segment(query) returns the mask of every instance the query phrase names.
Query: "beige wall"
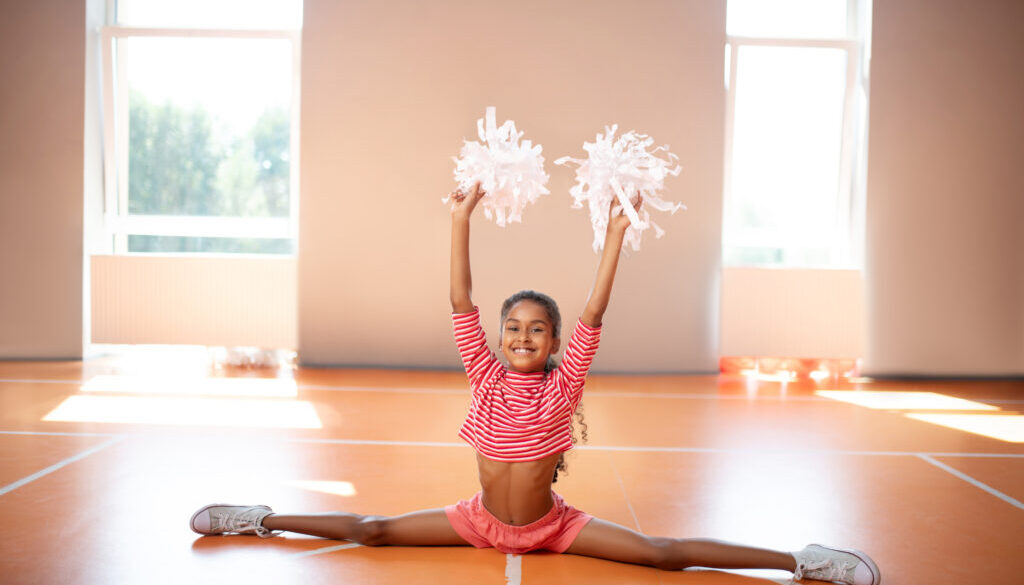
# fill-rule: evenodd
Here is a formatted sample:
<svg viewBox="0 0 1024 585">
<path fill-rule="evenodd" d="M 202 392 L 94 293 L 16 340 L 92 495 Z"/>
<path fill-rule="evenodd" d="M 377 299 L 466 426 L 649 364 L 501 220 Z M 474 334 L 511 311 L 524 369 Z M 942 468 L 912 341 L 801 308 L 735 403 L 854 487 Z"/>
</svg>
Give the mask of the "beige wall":
<svg viewBox="0 0 1024 585">
<path fill-rule="evenodd" d="M 603 370 L 712 371 L 717 357 L 724 1 L 648 1 L 639 9 L 616 2 L 436 3 L 308 0 L 304 33 L 302 247 L 298 268 L 300 346 L 307 363 L 454 366 L 447 320 L 448 220 L 439 197 L 451 187 L 451 159 L 488 104 L 545 146 L 553 194 L 529 210 L 526 223 L 502 230 L 481 220 L 474 227 L 475 292 L 493 335 L 497 303 L 512 290 L 529 286 L 551 292 L 570 318 L 581 309 L 596 263 L 584 214 L 567 208 L 571 171 L 549 165 L 556 156 L 580 153 L 580 143 L 610 121 L 649 132 L 680 155 L 685 168 L 668 186 L 691 210 L 662 221 L 669 234 L 623 262 L 597 367 Z M 873 373 L 953 375 L 1024 374 L 1024 185 L 1019 158 L 1024 84 L 1020 2 L 890 0 L 874 6 L 866 287 L 868 370 Z M 50 0 L 0 4 L 0 343 L 0 358 L 81 356 L 83 328 L 83 235 L 91 243 L 99 210 L 97 119 L 83 117 L 97 90 L 85 76 L 95 59 L 86 49 L 86 25 L 98 21 L 96 1 Z"/>
<path fill-rule="evenodd" d="M 527 210 L 523 224 L 501 229 L 478 216 L 473 225 L 474 298 L 484 311 L 486 328 L 494 335 L 500 300 L 520 288 L 537 288 L 557 298 L 568 321 L 580 313 L 597 263 L 586 213 L 569 209 L 572 170 L 550 164 L 558 155 L 581 155 L 581 145 L 609 122 L 650 133 L 680 156 L 684 173 L 668 181 L 670 195 L 686 202 L 690 210 L 659 221 L 669 234 L 622 261 L 595 369 L 607 371 L 713 371 L 717 367 L 723 112 L 724 0 L 649 0 L 639 4 L 590 0 L 501 3 L 451 0 L 443 2 L 306 0 L 303 39 L 302 135 L 302 192 L 299 269 L 299 354 L 305 364 L 453 366 L 459 362 L 450 337 L 448 294 L 449 218 L 440 198 L 452 188 L 452 160 L 465 138 L 475 139 L 475 123 L 488 105 L 496 105 L 499 119 L 513 118 L 529 139 L 544 146 L 552 194 Z"/>
<path fill-rule="evenodd" d="M 83 355 L 83 207 L 84 116 L 86 5 L 82 0 L 48 0 L 44 2 L 0 2 L 0 358 L 71 358 Z"/>
<path fill-rule="evenodd" d="M 865 351 L 865 317 L 862 272 L 856 270 L 772 269 L 732 267 L 724 269 L 722 283 L 721 356 L 756 356 L 822 358 L 862 358 Z"/>
<path fill-rule="evenodd" d="M 236 257 L 193 255 L 93 255 L 90 261 L 92 302 L 92 342 L 102 344 L 180 344 L 222 346 L 252 346 L 266 348 L 296 348 L 296 261 L 291 257 Z"/>
<path fill-rule="evenodd" d="M 992 375 L 1024 374 L 1024 171 L 1021 158 L 1021 138 L 1024 134 L 1024 37 L 1021 33 L 1024 5 L 1018 0 L 902 0 L 875 2 L 871 91 L 871 110 L 867 221 L 867 297 L 869 313 L 869 350 L 866 369 L 875 374 Z"/>
</svg>

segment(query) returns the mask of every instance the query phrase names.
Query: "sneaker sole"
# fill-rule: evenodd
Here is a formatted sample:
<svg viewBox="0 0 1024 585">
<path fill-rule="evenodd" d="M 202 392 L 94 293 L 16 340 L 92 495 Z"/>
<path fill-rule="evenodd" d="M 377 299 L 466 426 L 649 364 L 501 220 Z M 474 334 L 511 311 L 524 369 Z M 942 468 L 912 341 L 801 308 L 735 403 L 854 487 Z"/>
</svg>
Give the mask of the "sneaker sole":
<svg viewBox="0 0 1024 585">
<path fill-rule="evenodd" d="M 814 546 L 837 551 L 853 555 L 864 564 L 868 567 L 872 575 L 872 581 L 870 585 L 880 585 L 881 581 L 880 570 L 871 558 L 864 552 L 854 549 L 844 549 L 818 544 Z"/>
</svg>

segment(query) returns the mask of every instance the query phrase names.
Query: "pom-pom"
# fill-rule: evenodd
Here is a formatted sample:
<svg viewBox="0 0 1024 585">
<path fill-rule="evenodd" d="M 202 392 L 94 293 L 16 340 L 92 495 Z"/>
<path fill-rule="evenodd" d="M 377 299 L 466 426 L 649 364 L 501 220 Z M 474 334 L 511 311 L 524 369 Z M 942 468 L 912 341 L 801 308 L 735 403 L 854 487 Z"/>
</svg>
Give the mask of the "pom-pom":
<svg viewBox="0 0 1024 585">
<path fill-rule="evenodd" d="M 685 205 L 664 200 L 658 194 L 663 188 L 666 175 L 678 175 L 681 169 L 676 162 L 679 158 L 668 151 L 667 145 L 647 150 L 654 142 L 649 136 L 630 131 L 614 140 L 617 124 L 605 128 L 605 134 L 598 133 L 594 143 L 584 142 L 583 148 L 589 154 L 587 159 L 563 157 L 554 162 L 559 165 L 577 164 L 576 175 L 577 183 L 569 190 L 574 199 L 573 208 L 582 208 L 584 200 L 588 203 L 594 234 L 593 248 L 596 252 L 603 248 L 611 205 L 615 205 L 615 214 L 621 209 L 629 217 L 631 224 L 624 235 L 624 243 L 630 245 L 633 250 L 639 250 L 642 232 L 653 226 L 656 237 L 661 237 L 665 232 L 650 219 L 648 208 L 673 212 L 685 209 Z M 635 199 L 631 200 L 638 193 L 644 201 L 639 210 L 634 209 Z M 661 152 L 665 158 L 659 158 Z"/>
<path fill-rule="evenodd" d="M 496 124 L 496 111 L 494 106 L 486 108 L 485 118 L 477 121 L 479 141 L 465 141 L 458 158 L 452 158 L 456 163 L 454 176 L 460 190 L 467 193 L 478 180 L 485 194 L 481 201 L 487 219 L 493 218 L 499 226 L 505 226 L 507 222 L 520 222 L 524 208 L 542 195 L 550 193 L 545 186 L 549 177 L 544 171 L 544 160 L 541 155 L 542 147 L 527 140 L 519 141 L 524 132 L 517 132 L 514 122 L 508 119 L 499 128 Z"/>
</svg>

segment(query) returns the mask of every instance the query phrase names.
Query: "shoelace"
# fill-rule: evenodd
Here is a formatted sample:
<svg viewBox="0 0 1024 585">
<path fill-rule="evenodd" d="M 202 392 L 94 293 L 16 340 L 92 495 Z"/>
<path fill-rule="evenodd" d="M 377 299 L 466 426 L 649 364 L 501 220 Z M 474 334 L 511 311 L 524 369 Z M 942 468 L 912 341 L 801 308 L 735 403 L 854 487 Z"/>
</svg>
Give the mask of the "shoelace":
<svg viewBox="0 0 1024 585">
<path fill-rule="evenodd" d="M 798 564 L 793 576 L 793 581 L 799 580 L 806 577 L 818 580 L 824 580 L 831 581 L 842 580 L 847 583 L 847 572 L 856 566 L 852 563 L 841 562 L 833 565 L 833 559 L 825 559 L 820 561 L 808 562 Z"/>
<path fill-rule="evenodd" d="M 259 536 L 265 538 L 271 536 L 271 531 L 265 528 L 257 522 L 254 510 L 249 509 L 238 513 L 231 514 L 215 515 L 213 518 L 216 522 L 214 529 L 218 531 L 228 532 L 243 533 L 250 530 L 255 532 Z"/>
</svg>

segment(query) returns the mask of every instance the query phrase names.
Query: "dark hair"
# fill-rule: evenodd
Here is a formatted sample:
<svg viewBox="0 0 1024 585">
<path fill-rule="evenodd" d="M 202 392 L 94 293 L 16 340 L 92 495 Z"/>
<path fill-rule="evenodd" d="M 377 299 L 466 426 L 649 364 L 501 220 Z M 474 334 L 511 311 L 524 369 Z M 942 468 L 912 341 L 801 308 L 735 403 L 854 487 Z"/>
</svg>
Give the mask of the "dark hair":
<svg viewBox="0 0 1024 585">
<path fill-rule="evenodd" d="M 580 402 L 574 414 L 580 425 L 580 435 L 583 443 L 588 442 L 588 426 L 584 419 L 583 404 Z M 552 484 L 557 483 L 559 471 L 568 475 L 568 468 L 565 459 L 565 452 L 562 452 L 556 465 L 552 480 Z M 570 422 L 571 441 L 574 446 L 577 444 L 577 440 L 574 425 Z"/>
<path fill-rule="evenodd" d="M 543 307 L 552 325 L 554 338 L 559 338 L 561 328 L 561 316 L 556 302 L 548 295 L 532 290 L 522 290 L 507 298 L 503 303 L 501 308 L 500 321 L 502 328 L 510 310 L 518 303 L 522 301 L 528 301 L 533 302 Z M 574 413 L 580 424 L 582 441 L 586 443 L 588 439 L 588 428 L 584 418 L 582 403 L 581 402 Z M 559 459 L 554 472 L 552 483 L 556 483 L 559 471 L 567 474 L 567 468 L 564 451 Z M 558 365 L 550 356 L 545 365 L 545 374 L 553 371 Z M 570 430 L 572 434 L 572 445 L 577 443 L 575 428 L 570 421 Z"/>
</svg>

